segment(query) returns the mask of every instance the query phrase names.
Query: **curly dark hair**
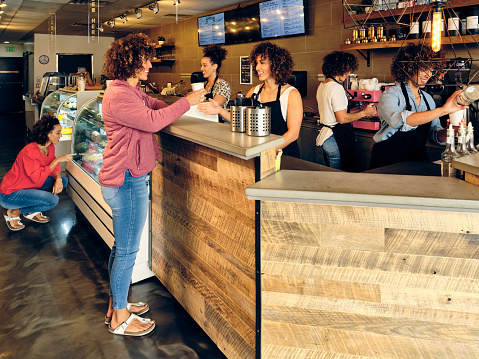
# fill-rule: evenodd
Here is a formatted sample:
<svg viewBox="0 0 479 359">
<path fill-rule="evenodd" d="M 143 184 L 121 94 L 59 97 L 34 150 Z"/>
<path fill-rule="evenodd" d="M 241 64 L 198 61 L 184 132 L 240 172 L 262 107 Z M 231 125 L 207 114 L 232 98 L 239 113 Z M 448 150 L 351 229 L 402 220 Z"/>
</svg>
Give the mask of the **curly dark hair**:
<svg viewBox="0 0 479 359">
<path fill-rule="evenodd" d="M 217 69 L 217 73 L 221 67 L 222 62 L 226 57 L 228 53 L 227 50 L 216 44 L 212 44 L 214 45 L 209 45 L 204 48 L 203 49 L 204 57 L 208 57 L 213 64 L 217 64 L 218 65 Z"/>
<path fill-rule="evenodd" d="M 55 126 L 60 124 L 59 120 L 55 117 L 51 115 L 43 115 L 33 126 L 32 130 L 30 134 L 30 142 L 35 142 L 40 145 L 45 145 L 48 141 L 48 134 L 53 131 Z"/>
<path fill-rule="evenodd" d="M 445 65 L 444 55 L 442 51 L 437 52 L 433 52 L 431 46 L 427 44 L 417 45 L 409 43 L 400 49 L 393 60 L 391 67 L 391 74 L 397 82 L 406 82 L 418 73 L 419 70 L 429 70 L 434 73 L 443 69 Z"/>
<path fill-rule="evenodd" d="M 294 65 L 293 59 L 289 51 L 270 42 L 266 41 L 258 44 L 253 48 L 249 56 L 249 61 L 253 68 L 254 75 L 258 76 L 256 69 L 256 59 L 259 55 L 262 59 L 266 59 L 270 61 L 270 67 L 271 73 L 277 84 L 282 85 L 286 84 L 287 80 L 291 75 Z"/>
<path fill-rule="evenodd" d="M 104 57 L 105 61 L 103 72 L 111 79 L 116 79 L 125 80 L 129 78 L 134 77 L 143 69 L 143 59 L 147 60 L 153 58 L 155 51 L 153 43 L 149 37 L 142 33 L 131 33 L 124 37 L 115 41 L 111 44 Z"/>
<path fill-rule="evenodd" d="M 352 72 L 357 70 L 358 66 L 358 61 L 355 55 L 351 54 L 347 52 L 339 51 L 335 51 L 326 55 L 323 59 L 322 72 L 327 77 L 342 76 L 348 72 Z"/>
</svg>

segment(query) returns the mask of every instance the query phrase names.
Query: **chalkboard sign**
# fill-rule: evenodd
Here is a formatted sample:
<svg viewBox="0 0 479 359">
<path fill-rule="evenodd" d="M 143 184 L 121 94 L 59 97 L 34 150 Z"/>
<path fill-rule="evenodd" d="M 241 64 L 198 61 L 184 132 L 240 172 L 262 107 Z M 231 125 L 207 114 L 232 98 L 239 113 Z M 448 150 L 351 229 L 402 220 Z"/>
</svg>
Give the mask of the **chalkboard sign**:
<svg viewBox="0 0 479 359">
<path fill-rule="evenodd" d="M 252 67 L 250 63 L 249 62 L 249 57 L 247 56 L 242 56 L 244 57 L 240 57 L 240 84 L 247 84 L 251 85 L 252 83 Z"/>
</svg>

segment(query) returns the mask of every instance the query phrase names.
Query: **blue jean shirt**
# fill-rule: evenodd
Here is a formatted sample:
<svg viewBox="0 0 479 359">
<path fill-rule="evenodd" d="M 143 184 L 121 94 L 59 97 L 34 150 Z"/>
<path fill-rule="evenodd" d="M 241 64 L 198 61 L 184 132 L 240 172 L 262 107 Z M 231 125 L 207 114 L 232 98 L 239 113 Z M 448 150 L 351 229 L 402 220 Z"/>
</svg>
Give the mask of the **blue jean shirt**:
<svg viewBox="0 0 479 359">
<path fill-rule="evenodd" d="M 398 131 L 402 131 L 406 132 L 416 129 L 418 126 L 409 126 L 406 122 L 407 118 L 413 113 L 427 111 L 426 100 L 431 110 L 436 108 L 434 101 L 430 95 L 422 91 L 421 101 L 419 106 L 418 106 L 411 89 L 407 83 L 406 88 L 411 106 L 411 111 L 406 110 L 406 102 L 401 89 L 400 83 L 396 83 L 396 85 L 383 92 L 380 97 L 378 105 L 378 110 L 381 126 L 377 133 L 372 138 L 377 142 L 384 141 L 393 135 Z M 437 136 L 436 132 L 443 129 L 438 118 L 432 121 L 429 135 L 429 139 L 436 143 L 440 143 L 436 140 Z"/>
</svg>

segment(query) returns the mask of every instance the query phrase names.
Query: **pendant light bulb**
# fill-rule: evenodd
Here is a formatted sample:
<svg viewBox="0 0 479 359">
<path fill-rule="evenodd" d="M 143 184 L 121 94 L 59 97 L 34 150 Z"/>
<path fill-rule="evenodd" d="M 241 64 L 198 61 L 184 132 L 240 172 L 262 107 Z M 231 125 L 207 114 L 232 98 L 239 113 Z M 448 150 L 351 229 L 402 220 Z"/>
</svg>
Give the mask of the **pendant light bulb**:
<svg viewBox="0 0 479 359">
<path fill-rule="evenodd" d="M 445 4 L 441 1 L 434 1 L 432 6 L 433 10 L 432 17 L 432 34 L 431 47 L 434 52 L 438 52 L 441 50 L 442 34 L 441 32 L 442 28 L 442 8 Z"/>
<path fill-rule="evenodd" d="M 0 3 L 0 7 L 2 8 L 7 6 L 7 3 L 5 1 L 1 1 Z"/>
</svg>

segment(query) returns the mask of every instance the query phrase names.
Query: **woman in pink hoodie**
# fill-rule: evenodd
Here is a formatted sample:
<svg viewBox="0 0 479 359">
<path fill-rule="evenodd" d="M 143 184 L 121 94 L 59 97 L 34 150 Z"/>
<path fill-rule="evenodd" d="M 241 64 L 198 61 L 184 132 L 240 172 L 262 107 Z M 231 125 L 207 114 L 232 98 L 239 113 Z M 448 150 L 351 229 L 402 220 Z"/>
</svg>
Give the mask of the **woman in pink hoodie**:
<svg viewBox="0 0 479 359">
<path fill-rule="evenodd" d="M 127 298 L 134 264 L 139 247 L 141 234 L 147 215 L 148 194 L 146 183 L 147 174 L 154 169 L 157 160 L 161 157 L 154 134 L 173 122 L 204 98 L 205 90 L 200 90 L 190 93 L 170 106 L 145 94 L 140 88 L 140 81 L 146 81 L 155 51 L 152 42 L 144 33 L 133 33 L 112 43 L 105 56 L 104 72 L 112 80 L 105 92 L 102 105 L 102 116 L 104 121 L 108 142 L 103 154 L 103 162 L 99 176 L 103 198 L 112 210 L 115 241 L 109 258 L 110 290 L 110 299 L 105 321 L 112 334 L 139 336 L 150 333 L 155 327 L 155 322 L 138 316 L 150 310 L 146 303 L 128 303 Z"/>
</svg>

